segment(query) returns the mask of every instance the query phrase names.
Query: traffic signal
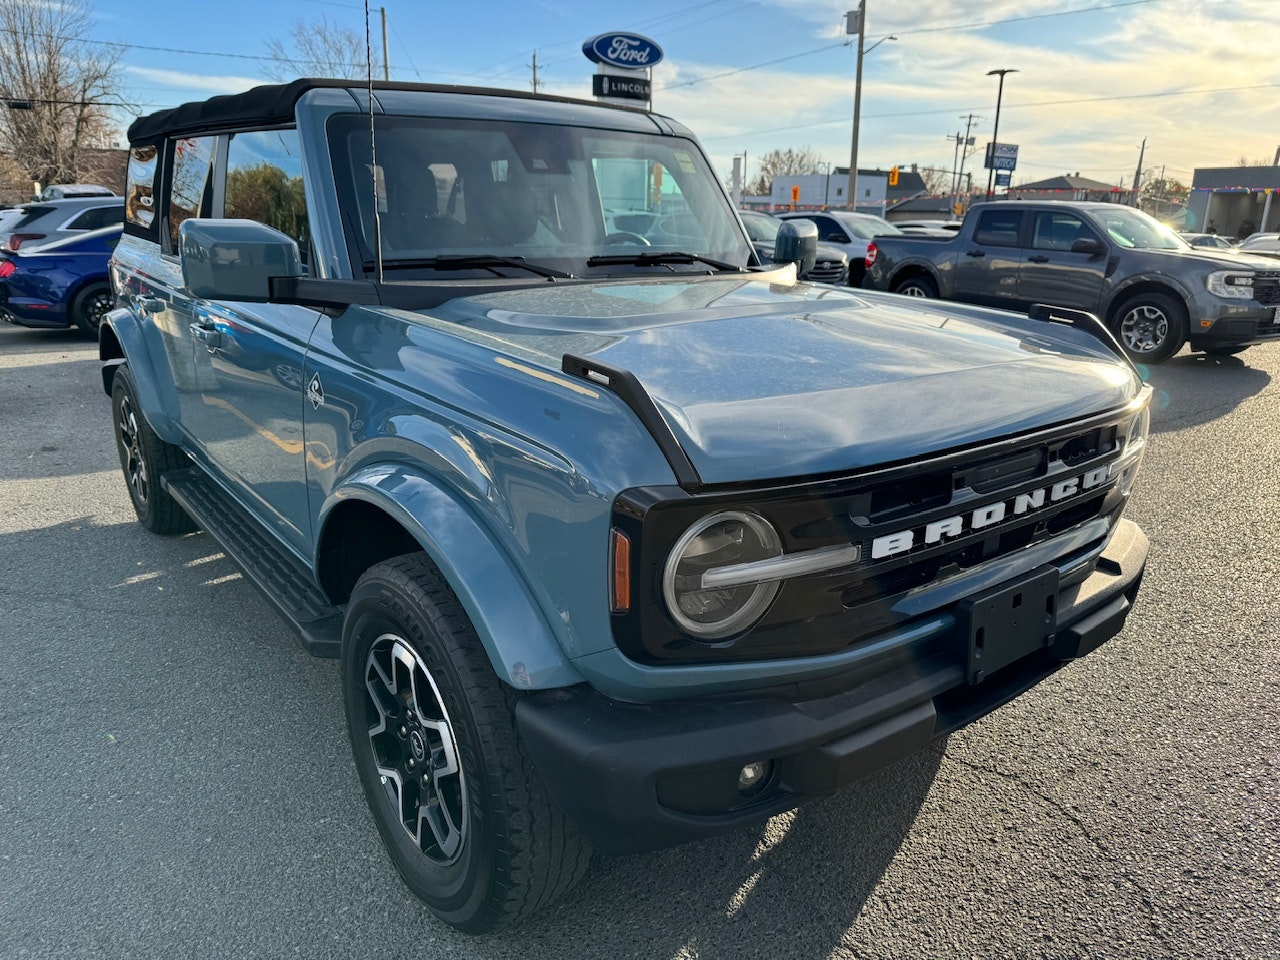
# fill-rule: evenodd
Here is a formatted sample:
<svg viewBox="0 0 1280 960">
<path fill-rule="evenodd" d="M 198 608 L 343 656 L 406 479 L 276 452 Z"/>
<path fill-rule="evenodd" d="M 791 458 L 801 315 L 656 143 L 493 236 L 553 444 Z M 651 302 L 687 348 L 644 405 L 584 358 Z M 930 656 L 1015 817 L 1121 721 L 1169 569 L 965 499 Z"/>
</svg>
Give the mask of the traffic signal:
<svg viewBox="0 0 1280 960">
<path fill-rule="evenodd" d="M 889 172 L 888 183 L 889 186 L 894 187 L 898 186 L 899 182 L 899 166 L 893 166 Z"/>
</svg>

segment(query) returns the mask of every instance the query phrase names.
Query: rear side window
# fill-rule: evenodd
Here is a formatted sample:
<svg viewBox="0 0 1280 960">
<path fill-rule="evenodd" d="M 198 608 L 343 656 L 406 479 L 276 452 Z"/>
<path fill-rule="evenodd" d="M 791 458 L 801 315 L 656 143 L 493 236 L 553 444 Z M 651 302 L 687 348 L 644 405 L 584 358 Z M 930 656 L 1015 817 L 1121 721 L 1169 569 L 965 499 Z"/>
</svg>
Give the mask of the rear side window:
<svg viewBox="0 0 1280 960">
<path fill-rule="evenodd" d="M 227 154 L 227 167 L 223 216 L 257 221 L 285 233 L 298 243 L 304 262 L 307 258 L 310 234 L 302 172 L 299 138 L 296 129 L 237 133 L 230 138 Z"/>
<path fill-rule="evenodd" d="M 173 145 L 173 158 L 170 170 L 169 195 L 167 218 L 170 251 L 176 251 L 180 224 L 190 217 L 209 217 L 212 206 L 212 170 L 215 146 L 217 141 L 215 137 L 193 137 L 175 141 Z"/>
<path fill-rule="evenodd" d="M 124 206 L 126 231 L 133 235 L 153 240 L 157 239 L 155 202 L 155 183 L 159 152 L 158 147 L 152 143 L 132 146 L 129 153 Z"/>
<path fill-rule="evenodd" d="M 975 240 L 978 244 L 997 246 L 1018 246 L 1022 217 L 1022 210 L 988 210 L 980 212 L 975 234 Z"/>
<path fill-rule="evenodd" d="M 122 222 L 124 213 L 123 206 L 116 205 L 91 208 L 82 212 L 67 224 L 65 229 L 90 231 Z"/>
</svg>

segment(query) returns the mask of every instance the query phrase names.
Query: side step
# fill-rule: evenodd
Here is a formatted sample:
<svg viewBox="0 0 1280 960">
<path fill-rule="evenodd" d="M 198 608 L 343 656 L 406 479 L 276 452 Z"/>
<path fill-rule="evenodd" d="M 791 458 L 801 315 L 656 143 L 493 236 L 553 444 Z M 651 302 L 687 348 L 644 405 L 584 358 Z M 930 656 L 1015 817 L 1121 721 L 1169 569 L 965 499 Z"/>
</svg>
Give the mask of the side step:
<svg viewBox="0 0 1280 960">
<path fill-rule="evenodd" d="M 218 541 L 228 556 L 298 633 L 306 650 L 315 657 L 336 658 L 340 654 L 343 614 L 342 609 L 332 605 L 313 584 L 309 571 L 292 555 L 274 543 L 273 539 L 254 518 L 195 467 L 165 473 L 161 478 L 162 485 L 206 533 Z"/>
</svg>

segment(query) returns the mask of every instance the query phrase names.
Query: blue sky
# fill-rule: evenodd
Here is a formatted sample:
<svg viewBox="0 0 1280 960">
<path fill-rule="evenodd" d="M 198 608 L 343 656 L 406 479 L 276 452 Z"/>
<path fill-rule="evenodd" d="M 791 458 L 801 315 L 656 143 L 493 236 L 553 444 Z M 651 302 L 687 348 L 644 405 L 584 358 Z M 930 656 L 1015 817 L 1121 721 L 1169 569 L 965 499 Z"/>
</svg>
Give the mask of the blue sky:
<svg viewBox="0 0 1280 960">
<path fill-rule="evenodd" d="M 955 145 L 946 137 L 962 132 L 971 113 L 978 145 L 990 139 L 998 82 L 987 70 L 1009 67 L 1000 114 L 1000 141 L 1020 145 L 1014 184 L 1073 172 L 1109 182 L 1131 184 L 1143 138 L 1147 139 L 1145 167 L 1189 182 L 1194 167 L 1230 166 L 1240 157 L 1271 160 L 1280 144 L 1280 0 L 867 0 L 867 46 L 892 35 L 864 57 L 859 167 L 914 163 L 951 168 Z M 582 40 L 604 31 L 631 30 L 654 39 L 666 53 L 654 73 L 654 109 L 682 121 L 698 134 L 718 171 L 727 176 L 734 155 L 746 153 L 748 176 L 757 157 L 773 148 L 810 147 L 831 164 L 847 165 L 850 151 L 855 55 L 843 42 L 843 16 L 854 0 L 658 0 L 626 5 L 574 0 L 492 0 L 463 4 L 421 0 L 382 0 L 372 6 L 374 45 L 381 47 L 379 7 L 386 8 L 392 79 L 529 89 L 534 50 L 544 92 L 587 97 L 594 67 L 581 53 Z M 266 83 L 268 39 L 286 38 L 294 22 L 324 19 L 364 32 L 364 4 L 339 0 L 219 0 L 215 3 L 165 0 L 92 0 L 93 26 L 87 39 L 128 44 L 119 61 L 126 93 L 148 111 Z M 978 176 L 980 153 L 965 165 Z"/>
</svg>

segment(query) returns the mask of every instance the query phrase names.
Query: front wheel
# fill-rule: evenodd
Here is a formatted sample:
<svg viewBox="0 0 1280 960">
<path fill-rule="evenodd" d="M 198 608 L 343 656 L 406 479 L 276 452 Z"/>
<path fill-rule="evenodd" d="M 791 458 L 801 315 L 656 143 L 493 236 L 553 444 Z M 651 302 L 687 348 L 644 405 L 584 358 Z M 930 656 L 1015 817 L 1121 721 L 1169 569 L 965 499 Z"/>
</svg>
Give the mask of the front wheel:
<svg viewBox="0 0 1280 960">
<path fill-rule="evenodd" d="M 155 534 L 170 535 L 188 532 L 196 528 L 189 516 L 161 485 L 160 478 L 163 473 L 187 465 L 188 461 L 181 449 L 162 440 L 147 423 L 139 405 L 131 373 L 127 364 L 121 364 L 114 373 L 112 384 L 112 414 L 119 458 L 132 503 L 140 524 Z"/>
<path fill-rule="evenodd" d="M 920 298 L 937 298 L 938 294 L 937 287 L 930 278 L 923 276 L 911 276 L 897 283 L 894 288 L 893 292 L 906 296 Z"/>
<path fill-rule="evenodd" d="M 1150 292 L 1138 295 L 1123 303 L 1114 316 L 1112 328 L 1121 345 L 1130 358 L 1138 363 L 1158 364 L 1173 356 L 1185 343 L 1188 332 L 1188 321 L 1186 309 L 1180 301 L 1166 293 Z"/>
<path fill-rule="evenodd" d="M 358 773 L 378 830 L 392 860 L 406 884 L 440 919 L 466 933 L 485 933 L 520 919 L 567 893 L 586 869 L 591 851 L 552 802 L 521 746 L 514 718 L 515 693 L 497 679 L 472 626 L 453 593 L 424 554 L 411 554 L 375 565 L 360 578 L 349 600 L 344 629 L 342 671 L 348 728 Z"/>
</svg>

